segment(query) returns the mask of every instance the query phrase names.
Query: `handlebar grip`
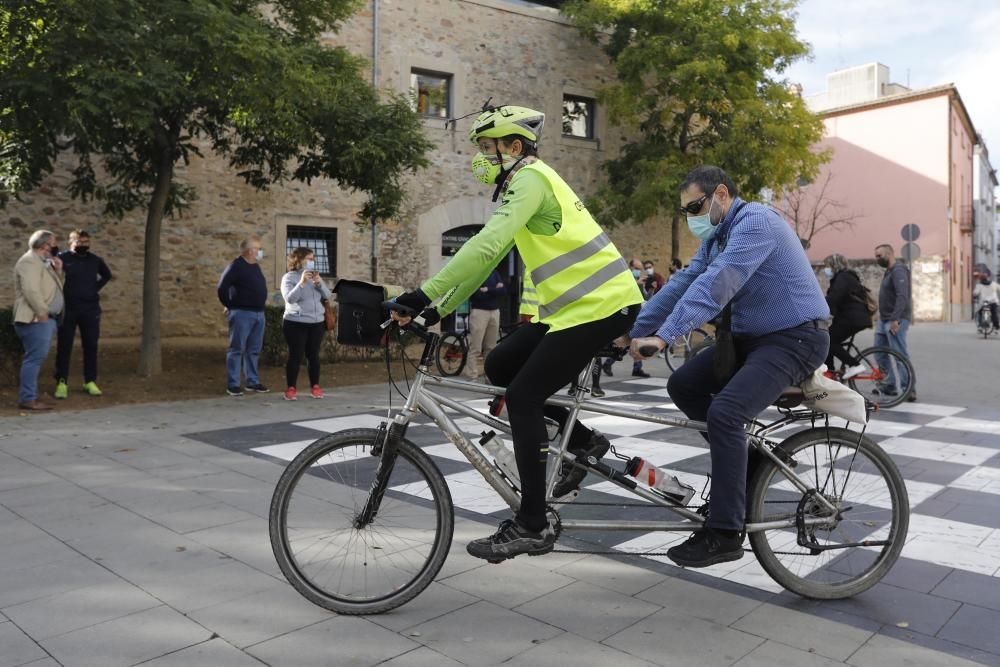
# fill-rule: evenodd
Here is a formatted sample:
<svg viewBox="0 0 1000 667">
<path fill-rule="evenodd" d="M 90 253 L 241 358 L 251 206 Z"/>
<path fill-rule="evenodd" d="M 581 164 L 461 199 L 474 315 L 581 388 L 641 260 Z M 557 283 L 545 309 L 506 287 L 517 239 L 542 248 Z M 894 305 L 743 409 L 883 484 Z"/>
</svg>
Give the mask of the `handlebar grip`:
<svg viewBox="0 0 1000 667">
<path fill-rule="evenodd" d="M 647 345 L 639 347 L 639 352 L 642 356 L 647 357 L 652 357 L 656 355 L 659 350 L 655 345 Z"/>
<path fill-rule="evenodd" d="M 401 315 L 408 317 L 415 317 L 418 313 L 412 309 L 402 304 L 389 300 L 391 301 L 382 301 L 382 307 L 388 310 L 397 312 Z"/>
</svg>

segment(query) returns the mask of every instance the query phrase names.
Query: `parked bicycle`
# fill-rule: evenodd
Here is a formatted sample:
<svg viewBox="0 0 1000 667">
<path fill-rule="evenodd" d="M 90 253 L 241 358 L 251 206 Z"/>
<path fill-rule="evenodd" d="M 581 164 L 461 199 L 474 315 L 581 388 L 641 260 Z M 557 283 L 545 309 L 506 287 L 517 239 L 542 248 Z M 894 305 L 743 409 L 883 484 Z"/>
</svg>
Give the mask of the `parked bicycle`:
<svg viewBox="0 0 1000 667">
<path fill-rule="evenodd" d="M 845 382 L 867 400 L 881 408 L 888 408 L 896 406 L 906 400 L 915 385 L 915 372 L 909 360 L 900 353 L 887 347 L 871 347 L 859 350 L 852 335 L 845 343 L 845 347 L 849 353 L 865 370 L 848 378 L 844 378 L 847 365 L 842 362 L 838 368 L 828 370 L 829 376 L 841 382 Z"/>
<path fill-rule="evenodd" d="M 675 371 L 679 368 L 689 359 L 704 349 L 714 344 L 715 340 L 713 335 L 700 328 L 696 328 L 688 333 L 677 338 L 668 345 L 665 352 L 666 362 L 671 371 Z"/>
<path fill-rule="evenodd" d="M 445 332 L 441 335 L 434 361 L 439 373 L 443 376 L 452 377 L 459 375 L 465 368 L 469 351 L 469 330 L 465 329 L 461 332 L 451 331 Z M 517 322 L 500 326 L 500 341 L 522 324 L 522 322 Z"/>
<path fill-rule="evenodd" d="M 283 574 L 300 593 L 315 604 L 342 614 L 384 613 L 413 599 L 433 581 L 448 554 L 454 528 L 454 509 L 447 483 L 434 461 L 406 437 L 407 428 L 420 413 L 428 416 L 512 510 L 520 506 L 517 473 L 491 459 L 483 444 L 497 445 L 490 437 L 475 445 L 445 410 L 476 421 L 494 432 L 510 433 L 509 423 L 440 392 L 447 388 L 485 396 L 503 396 L 506 389 L 428 374 L 441 336 L 412 323 L 408 328 L 425 342 L 418 369 L 403 407 L 377 429 L 351 429 L 322 437 L 291 460 L 278 482 L 270 506 L 270 534 L 273 551 Z M 781 417 L 770 422 L 754 421 L 748 428 L 749 447 L 761 458 L 749 483 L 746 530 L 753 553 L 765 571 L 782 586 L 807 598 L 828 599 L 851 597 L 877 584 L 897 560 L 907 535 L 909 508 L 906 487 L 894 463 L 877 444 L 861 433 L 830 426 L 824 415 L 801 407 L 802 391 L 792 387 L 776 403 Z M 547 490 L 550 518 L 557 531 L 692 531 L 704 523 L 706 513 L 690 502 L 690 493 L 679 499 L 624 474 L 627 455 L 614 446 L 604 460 L 568 455 L 569 433 L 583 411 L 705 432 L 706 423 L 646 412 L 643 405 L 613 405 L 585 399 L 592 375 L 590 366 L 579 375 L 580 392 L 573 398 L 554 396 L 547 403 L 570 408 L 567 421 L 551 443 Z M 573 497 L 550 498 L 563 461 L 582 468 L 640 501 L 615 505 L 648 516 L 651 506 L 680 516 L 681 521 L 594 518 L 601 503 L 586 503 Z M 807 427 L 780 442 L 769 437 L 788 426 L 801 424 Z M 580 518 L 572 518 L 576 505 L 583 505 Z M 625 351 L 605 353 L 620 358 Z"/>
</svg>

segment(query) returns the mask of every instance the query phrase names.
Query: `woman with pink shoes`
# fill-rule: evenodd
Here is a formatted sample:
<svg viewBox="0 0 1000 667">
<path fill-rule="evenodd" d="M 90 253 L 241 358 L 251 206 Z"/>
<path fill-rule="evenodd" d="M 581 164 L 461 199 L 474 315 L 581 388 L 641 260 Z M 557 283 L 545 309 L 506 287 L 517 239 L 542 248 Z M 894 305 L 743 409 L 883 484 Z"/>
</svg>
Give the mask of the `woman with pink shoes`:
<svg viewBox="0 0 1000 667">
<path fill-rule="evenodd" d="M 282 277 L 281 292 L 286 305 L 283 320 L 283 332 L 288 348 L 288 357 L 286 367 L 287 388 L 284 394 L 284 400 L 297 400 L 297 378 L 303 358 L 307 361 L 311 397 L 321 399 L 324 395 L 320 385 L 320 349 L 326 331 L 323 299 L 332 299 L 331 292 L 316 269 L 314 252 L 311 248 L 300 247 L 293 250 L 288 257 L 288 272 Z"/>
</svg>

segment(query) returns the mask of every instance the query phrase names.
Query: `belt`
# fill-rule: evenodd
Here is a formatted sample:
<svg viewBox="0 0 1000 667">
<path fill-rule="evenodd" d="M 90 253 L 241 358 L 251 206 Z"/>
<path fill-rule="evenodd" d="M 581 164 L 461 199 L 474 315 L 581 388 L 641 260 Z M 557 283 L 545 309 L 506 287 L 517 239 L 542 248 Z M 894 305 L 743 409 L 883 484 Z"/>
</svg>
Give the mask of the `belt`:
<svg viewBox="0 0 1000 667">
<path fill-rule="evenodd" d="M 809 327 L 818 330 L 829 331 L 829 324 L 827 320 L 823 319 L 817 319 L 813 320 L 807 321 L 798 326 L 803 327 Z"/>
</svg>

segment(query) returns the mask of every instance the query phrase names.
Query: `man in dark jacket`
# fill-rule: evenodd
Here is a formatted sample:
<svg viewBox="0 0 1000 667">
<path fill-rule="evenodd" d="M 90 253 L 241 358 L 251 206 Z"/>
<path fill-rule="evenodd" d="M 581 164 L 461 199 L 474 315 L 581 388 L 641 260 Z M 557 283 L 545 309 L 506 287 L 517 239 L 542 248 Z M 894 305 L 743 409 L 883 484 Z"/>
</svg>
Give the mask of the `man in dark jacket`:
<svg viewBox="0 0 1000 667">
<path fill-rule="evenodd" d="M 470 296 L 469 339 L 469 351 L 464 374 L 472 379 L 479 379 L 479 358 L 484 359 L 496 347 L 499 335 L 500 317 L 499 297 L 505 294 L 506 289 L 498 271 L 494 269 L 476 292 Z"/>
<path fill-rule="evenodd" d="M 265 326 L 264 308 L 267 298 L 267 283 L 258 262 L 263 256 L 260 240 L 254 236 L 242 241 L 240 245 L 240 255 L 230 263 L 222 273 L 217 289 L 219 301 L 225 306 L 229 328 L 229 345 L 227 353 L 227 393 L 232 396 L 243 396 L 241 385 L 241 369 L 245 370 L 247 390 L 264 393 L 270 390 L 259 381 L 258 361 L 262 346 Z"/>
<path fill-rule="evenodd" d="M 828 372 L 833 370 L 835 357 L 845 365 L 842 379 L 849 379 L 867 370 L 859 359 L 852 357 L 842 343 L 860 331 L 872 327 L 872 319 L 866 306 L 865 290 L 857 273 L 847 267 L 846 259 L 841 254 L 832 254 L 825 259 L 824 273 L 831 282 L 825 297 L 833 318 L 829 331 L 830 335 L 830 350 L 826 362 Z"/>
<path fill-rule="evenodd" d="M 912 317 L 912 304 L 910 290 L 909 272 L 905 266 L 895 260 L 892 246 L 884 244 L 876 247 L 875 256 L 877 264 L 886 269 L 881 284 L 879 294 L 879 311 L 875 329 L 875 345 L 889 348 L 899 353 L 912 362 L 909 357 L 906 338 Z M 887 376 L 885 385 L 878 390 L 892 396 L 896 392 L 891 377 Z M 912 388 L 907 400 L 912 402 L 917 400 L 915 385 L 915 378 L 911 378 Z"/>
<path fill-rule="evenodd" d="M 112 273 L 104 261 L 98 256 L 90 252 L 91 239 L 88 231 L 79 229 L 69 233 L 70 250 L 59 253 L 65 277 L 64 293 L 65 299 L 64 315 L 58 330 L 55 378 L 57 382 L 54 398 L 67 399 L 70 360 L 76 331 L 79 327 L 84 359 L 84 389 L 90 396 L 100 396 L 102 392 L 96 383 L 97 377 L 97 356 L 101 314 L 99 291 L 112 279 Z"/>
</svg>

